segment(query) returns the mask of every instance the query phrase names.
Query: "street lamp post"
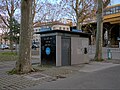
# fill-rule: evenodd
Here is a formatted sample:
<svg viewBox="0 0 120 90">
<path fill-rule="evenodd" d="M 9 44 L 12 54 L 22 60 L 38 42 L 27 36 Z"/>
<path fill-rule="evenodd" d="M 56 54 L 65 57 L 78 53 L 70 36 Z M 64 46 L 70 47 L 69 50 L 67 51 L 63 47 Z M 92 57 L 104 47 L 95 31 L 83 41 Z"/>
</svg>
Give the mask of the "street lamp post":
<svg viewBox="0 0 120 90">
<path fill-rule="evenodd" d="M 19 44 L 18 46 L 19 39 L 18 39 L 20 35 L 19 34 L 18 32 L 16 35 L 17 39 L 16 40 L 16 52 L 18 55 L 19 49 Z"/>
</svg>

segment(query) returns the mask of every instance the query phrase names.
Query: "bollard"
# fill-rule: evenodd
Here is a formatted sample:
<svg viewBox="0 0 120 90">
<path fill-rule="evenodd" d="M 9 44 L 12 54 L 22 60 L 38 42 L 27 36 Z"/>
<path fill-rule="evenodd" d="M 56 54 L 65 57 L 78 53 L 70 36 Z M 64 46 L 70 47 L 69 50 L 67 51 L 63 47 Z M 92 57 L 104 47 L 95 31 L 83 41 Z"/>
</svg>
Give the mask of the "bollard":
<svg viewBox="0 0 120 90">
<path fill-rule="evenodd" d="M 85 54 L 89 53 L 87 52 L 87 48 L 85 46 L 84 50 L 84 54 Z"/>
<path fill-rule="evenodd" d="M 107 49 L 107 54 L 108 60 L 112 59 L 112 54 L 110 49 Z"/>
</svg>

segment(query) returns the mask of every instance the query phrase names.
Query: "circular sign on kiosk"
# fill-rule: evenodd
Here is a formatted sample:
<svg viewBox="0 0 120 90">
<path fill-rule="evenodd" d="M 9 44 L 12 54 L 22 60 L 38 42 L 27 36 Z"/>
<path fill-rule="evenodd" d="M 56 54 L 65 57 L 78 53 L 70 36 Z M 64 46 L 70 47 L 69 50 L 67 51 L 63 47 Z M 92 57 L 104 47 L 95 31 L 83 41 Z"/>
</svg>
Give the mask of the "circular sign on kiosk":
<svg viewBox="0 0 120 90">
<path fill-rule="evenodd" d="M 47 47 L 46 50 L 46 54 L 49 55 L 50 53 L 51 52 L 49 47 Z"/>
</svg>

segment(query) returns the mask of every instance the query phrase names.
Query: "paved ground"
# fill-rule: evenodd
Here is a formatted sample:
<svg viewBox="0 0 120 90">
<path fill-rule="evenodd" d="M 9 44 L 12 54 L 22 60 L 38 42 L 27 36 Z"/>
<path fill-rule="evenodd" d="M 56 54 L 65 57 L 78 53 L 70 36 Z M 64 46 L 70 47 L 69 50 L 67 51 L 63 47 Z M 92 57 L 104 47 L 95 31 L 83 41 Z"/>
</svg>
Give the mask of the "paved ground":
<svg viewBox="0 0 120 90">
<path fill-rule="evenodd" d="M 39 67 L 35 65 L 32 66 L 35 67 L 36 67 L 42 71 L 40 72 L 36 72 L 25 75 L 8 75 L 7 72 L 8 71 L 12 69 L 13 67 L 14 69 L 15 63 L 14 61 L 8 61 L 6 62 L 0 62 L 0 90 L 19 90 L 30 87 L 46 82 L 54 81 L 58 79 L 59 78 L 65 78 L 68 74 L 72 73 L 70 72 L 72 71 L 65 68 L 57 68 L 49 66 L 45 66 L 41 67 L 41 66 Z M 35 61 L 32 62 L 36 63 Z"/>
<path fill-rule="evenodd" d="M 92 72 L 101 70 L 112 67 L 119 65 L 120 64 L 114 64 L 106 62 L 102 63 L 98 62 L 90 62 L 90 64 L 86 64 L 71 66 L 58 67 L 44 66 L 40 66 L 32 64 L 34 65 L 32 66 L 42 71 L 38 72 L 35 72 L 30 74 L 24 75 L 8 75 L 7 72 L 8 71 L 12 69 L 15 65 L 15 61 L 8 61 L 6 62 L 0 62 L 0 90 L 19 90 L 27 88 L 31 87 L 30 88 L 32 88 L 34 86 L 42 84 L 48 82 L 55 81 L 61 79 L 68 78 L 72 76 L 76 73 L 81 71 L 84 72 Z M 36 59 L 32 62 L 35 63 L 40 61 Z"/>
<path fill-rule="evenodd" d="M 72 76 L 65 79 L 58 80 L 53 82 L 47 82 L 43 84 L 35 86 L 31 88 L 25 89 L 28 90 L 36 90 L 34 89 L 39 90 L 37 89 L 42 90 L 59 90 L 57 89 L 64 90 L 78 90 L 76 89 L 80 90 L 83 89 L 87 90 L 91 89 L 92 90 L 100 90 L 98 89 L 103 90 L 120 90 L 120 65 L 118 66 L 116 66 L 109 68 L 96 71 L 89 72 L 85 72 L 81 71 L 73 75 Z"/>
<path fill-rule="evenodd" d="M 59 80 L 64 80 L 65 79 L 66 80 L 68 78 L 68 79 L 73 77 L 77 82 L 80 83 L 84 82 L 84 84 L 81 85 L 80 86 L 78 85 L 78 88 L 83 88 L 84 89 L 84 87 L 86 87 L 86 85 L 88 85 L 88 90 L 90 86 L 90 84 L 91 86 L 96 87 L 94 86 L 94 83 L 96 83 L 95 81 L 95 79 L 97 79 L 100 74 L 100 77 L 102 77 L 103 75 L 106 75 L 106 77 L 102 78 L 106 80 L 107 79 L 108 81 L 105 82 L 108 82 L 108 84 L 105 83 L 103 82 L 103 84 L 102 83 L 97 82 L 98 84 L 101 84 L 101 86 L 104 86 L 104 85 L 110 86 L 108 84 L 111 84 L 111 82 L 109 82 L 109 79 L 112 78 L 112 76 L 110 76 L 108 74 L 113 74 L 114 75 L 114 69 L 112 70 L 112 69 L 110 69 L 110 70 L 106 71 L 103 72 L 104 74 L 102 75 L 99 73 L 99 74 L 95 74 L 98 75 L 98 76 L 94 76 L 94 75 L 97 71 L 100 71 L 102 73 L 101 71 L 103 70 L 105 70 L 110 68 L 113 68 L 117 66 L 120 68 L 119 65 L 120 65 L 120 59 L 116 59 L 116 60 L 106 60 L 104 62 L 100 63 L 100 62 L 94 62 L 92 61 L 92 62 L 90 62 L 90 64 L 75 65 L 75 66 L 64 66 L 64 67 L 51 67 L 51 66 L 44 66 L 44 67 L 42 67 L 41 66 L 39 67 L 36 65 L 36 63 L 39 63 L 39 56 L 35 55 L 39 53 L 32 52 L 34 53 L 34 56 L 32 57 L 34 59 L 32 60 L 33 66 L 34 67 L 42 71 L 36 73 L 35 72 L 30 74 L 27 74 L 27 75 L 9 75 L 7 74 L 7 71 L 11 70 L 12 68 L 14 68 L 15 65 L 15 61 L 0 62 L 0 90 L 21 90 L 27 88 L 29 89 L 33 87 L 33 89 L 36 89 L 39 88 L 39 85 L 42 85 L 42 87 L 47 87 L 47 85 L 49 86 L 48 84 L 43 85 L 44 83 L 46 83 L 46 82 L 56 81 L 56 80 L 59 81 Z M 70 85 L 69 84 L 65 86 L 64 81 L 63 82 L 60 82 L 61 84 L 60 86 L 63 85 L 64 87 L 67 87 L 68 86 L 72 87 L 72 85 Z M 114 79 L 117 81 L 116 79 L 118 77 L 119 78 L 119 76 L 118 76 L 120 74 L 119 72 L 115 74 L 116 76 L 115 76 L 116 78 L 113 78 Z M 120 58 L 118 56 L 120 56 L 120 55 L 116 54 L 116 51 L 115 54 L 114 53 L 115 57 Z M 79 82 L 79 81 L 77 81 L 79 79 L 84 77 L 84 79 L 82 81 Z M 92 53 L 91 58 L 93 58 L 94 57 L 94 53 Z M 77 83 L 75 82 L 75 84 L 72 83 L 72 80 L 70 82 L 71 82 L 70 84 L 73 84 L 74 85 L 76 84 L 77 85 Z M 114 84 L 113 87 L 118 84 L 114 82 Z M 55 87 L 53 87 L 54 86 L 54 84 L 52 84 L 53 86 L 52 86 L 53 88 Z M 110 77 L 110 78 L 107 78 L 107 75 L 108 75 L 108 77 Z M 87 84 L 85 84 L 86 82 L 89 82 Z M 87 77 L 84 77 L 84 75 L 86 76 L 87 75 Z M 107 72 L 108 74 L 105 73 L 104 72 Z M 86 80 L 85 78 L 87 78 L 87 81 Z M 94 82 L 91 84 L 92 81 Z M 90 74 L 90 73 L 93 73 L 93 74 Z M 78 78 L 75 78 L 75 77 L 78 77 Z M 66 83 L 69 81 L 66 81 Z M 35 85 L 36 87 L 34 88 Z M 56 86 L 56 88 L 58 87 Z M 119 69 L 116 69 L 119 70 Z M 78 76 L 81 76 L 81 77 Z M 95 77 L 95 79 L 94 78 Z M 119 83 L 119 81 L 118 82 Z"/>
<path fill-rule="evenodd" d="M 24 75 L 22 76 L 18 75 L 8 75 L 7 72 L 8 71 L 12 69 L 14 65 L 14 63 L 12 62 L 0 62 L 0 90 L 20 90 L 24 88 L 36 85 L 42 83 L 40 82 L 44 82 L 44 81 L 49 79 L 47 78 L 46 78 L 43 80 L 38 80 L 34 81 L 29 79 L 23 76 L 26 76 Z"/>
</svg>

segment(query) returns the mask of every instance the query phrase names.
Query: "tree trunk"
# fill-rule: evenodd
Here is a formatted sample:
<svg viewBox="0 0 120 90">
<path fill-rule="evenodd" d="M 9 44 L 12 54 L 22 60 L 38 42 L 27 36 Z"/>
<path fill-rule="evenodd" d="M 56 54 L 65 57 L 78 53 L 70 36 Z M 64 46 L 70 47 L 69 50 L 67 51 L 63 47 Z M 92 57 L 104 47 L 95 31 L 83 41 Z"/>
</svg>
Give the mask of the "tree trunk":
<svg viewBox="0 0 120 90">
<path fill-rule="evenodd" d="M 103 4 L 102 0 L 98 0 L 97 3 L 98 7 L 97 8 L 97 29 L 96 42 L 96 51 L 95 58 L 94 59 L 98 61 L 101 61 L 102 59 L 102 39 L 103 25 Z"/>
<path fill-rule="evenodd" d="M 111 26 L 108 32 L 108 39 L 109 43 L 108 41 L 108 47 L 111 47 L 111 38 L 112 40 L 111 35 L 111 33 L 112 29 L 116 26 L 112 26 L 112 28 Z"/>
<path fill-rule="evenodd" d="M 21 0 L 21 21 L 20 36 L 20 40 L 19 55 L 19 59 L 16 64 L 16 69 L 17 73 L 27 73 L 32 71 L 31 60 L 31 43 L 32 29 L 31 31 L 32 25 L 32 1 L 34 0 Z"/>
<path fill-rule="evenodd" d="M 77 16 L 76 20 L 77 18 L 77 30 L 81 30 L 81 25 L 79 21 L 79 18 Z"/>
<path fill-rule="evenodd" d="M 9 34 L 10 40 L 10 49 L 12 53 L 13 51 L 13 31 L 12 33 L 13 25 L 13 19 L 11 15 L 10 18 L 10 25 L 9 23 L 10 27 L 10 36 Z"/>
<path fill-rule="evenodd" d="M 82 27 L 80 23 L 78 21 L 77 26 L 77 30 L 81 30 L 81 26 Z"/>
</svg>

